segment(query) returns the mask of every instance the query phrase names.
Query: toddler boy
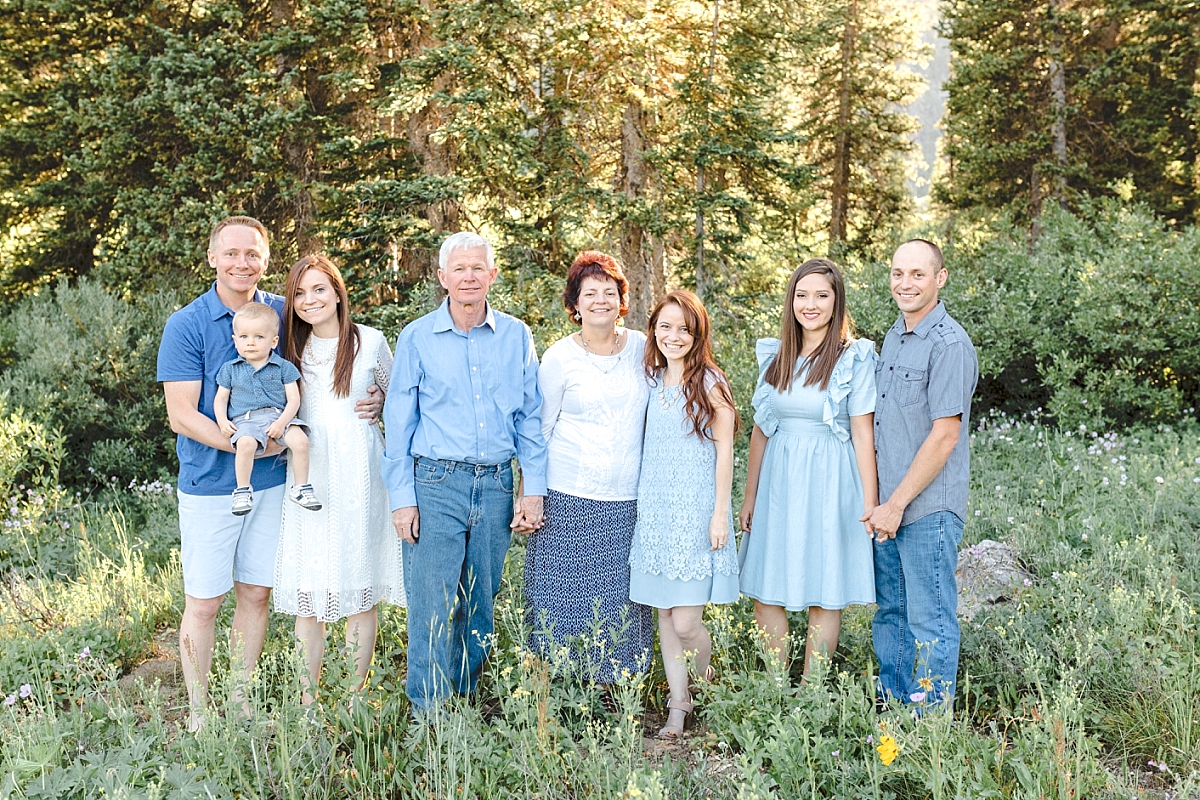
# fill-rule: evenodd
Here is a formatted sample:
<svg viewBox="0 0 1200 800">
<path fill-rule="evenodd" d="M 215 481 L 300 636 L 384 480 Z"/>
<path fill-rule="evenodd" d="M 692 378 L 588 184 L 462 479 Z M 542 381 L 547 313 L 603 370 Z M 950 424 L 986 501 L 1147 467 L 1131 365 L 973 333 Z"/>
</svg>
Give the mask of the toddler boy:
<svg viewBox="0 0 1200 800">
<path fill-rule="evenodd" d="M 247 515 L 253 509 L 253 490 L 250 481 L 255 455 L 264 451 L 270 438 L 289 448 L 292 468 L 297 483 L 288 489 L 288 498 L 305 509 L 316 511 L 323 507 L 308 480 L 309 453 L 306 423 L 294 417 L 300 406 L 299 371 L 292 363 L 280 357 L 273 349 L 278 343 L 279 316 L 271 306 L 251 301 L 244 306 L 233 316 L 233 338 L 239 357 L 223 364 L 215 377 L 218 387 L 214 399 L 214 414 L 221 431 L 230 438 L 235 448 L 235 469 L 237 486 L 232 495 L 232 514 Z"/>
</svg>

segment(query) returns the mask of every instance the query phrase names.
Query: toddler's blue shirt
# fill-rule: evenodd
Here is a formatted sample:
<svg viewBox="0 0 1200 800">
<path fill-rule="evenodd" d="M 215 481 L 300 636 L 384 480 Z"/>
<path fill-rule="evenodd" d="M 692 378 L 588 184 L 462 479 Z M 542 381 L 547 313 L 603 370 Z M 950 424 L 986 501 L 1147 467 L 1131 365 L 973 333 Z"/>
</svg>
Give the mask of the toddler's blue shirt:
<svg viewBox="0 0 1200 800">
<path fill-rule="evenodd" d="M 240 355 L 222 365 L 216 376 L 217 385 L 230 390 L 227 415 L 231 420 L 256 409 L 271 407 L 282 410 L 287 404 L 285 386 L 300 379 L 299 370 L 291 362 L 284 359 L 275 352 L 271 352 L 265 365 L 257 369 Z"/>
</svg>

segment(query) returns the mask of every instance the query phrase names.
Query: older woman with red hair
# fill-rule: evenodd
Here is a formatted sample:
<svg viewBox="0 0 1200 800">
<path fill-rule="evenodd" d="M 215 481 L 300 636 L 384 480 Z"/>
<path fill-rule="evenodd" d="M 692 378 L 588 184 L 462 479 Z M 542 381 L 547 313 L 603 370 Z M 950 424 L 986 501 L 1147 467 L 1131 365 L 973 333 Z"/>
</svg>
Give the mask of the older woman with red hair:
<svg viewBox="0 0 1200 800">
<path fill-rule="evenodd" d="M 569 272 L 563 299 L 568 315 L 581 329 L 546 349 L 537 377 L 543 397 L 543 431 L 548 447 L 546 525 L 529 536 L 525 569 L 525 588 L 532 647 L 548 655 L 567 645 L 575 669 L 600 685 L 612 684 L 623 671 L 642 672 L 648 668 L 653 645 L 652 609 L 629 601 L 629 550 L 637 515 L 636 499 L 649 386 L 642 368 L 646 336 L 616 324 L 628 311 L 628 283 L 616 259 L 604 253 L 585 251 L 577 256 Z"/>
</svg>

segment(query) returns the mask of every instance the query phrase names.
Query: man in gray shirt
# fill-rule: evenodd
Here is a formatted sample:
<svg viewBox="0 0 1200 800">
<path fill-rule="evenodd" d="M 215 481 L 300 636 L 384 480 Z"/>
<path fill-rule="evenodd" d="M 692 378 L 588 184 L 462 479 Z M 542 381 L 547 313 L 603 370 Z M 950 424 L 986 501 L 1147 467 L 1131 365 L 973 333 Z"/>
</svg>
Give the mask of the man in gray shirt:
<svg viewBox="0 0 1200 800">
<path fill-rule="evenodd" d="M 902 314 L 885 338 L 876 369 L 878 398 L 875 414 L 875 436 L 881 504 L 863 518 L 875 537 L 874 562 L 878 609 L 873 620 L 874 647 L 880 662 L 879 678 L 882 697 L 907 702 L 953 702 L 960 644 L 955 573 L 967 507 L 970 402 L 979 376 L 975 350 L 965 330 L 949 315 L 937 296 L 948 277 L 939 247 L 920 238 L 902 244 L 893 257 L 890 275 L 891 292 Z"/>
</svg>

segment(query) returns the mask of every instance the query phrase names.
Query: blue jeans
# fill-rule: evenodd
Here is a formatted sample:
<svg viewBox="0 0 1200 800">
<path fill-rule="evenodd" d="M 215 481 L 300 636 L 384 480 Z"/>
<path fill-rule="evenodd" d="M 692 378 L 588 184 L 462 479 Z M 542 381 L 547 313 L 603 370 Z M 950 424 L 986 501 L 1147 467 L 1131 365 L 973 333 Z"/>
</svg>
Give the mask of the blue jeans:
<svg viewBox="0 0 1200 800">
<path fill-rule="evenodd" d="M 490 648 L 493 631 L 494 598 L 500 588 L 505 558 L 511 541 L 510 523 L 513 515 L 513 471 L 510 463 L 477 466 L 460 462 L 439 461 L 422 457 L 415 464 L 415 486 L 419 520 L 418 544 L 402 544 L 404 574 L 408 603 L 408 666 L 406 690 L 416 712 L 436 711 L 452 690 L 466 695 L 474 691 Z"/>
<path fill-rule="evenodd" d="M 959 656 L 960 632 L 957 617 L 957 588 L 956 584 L 957 550 L 963 534 L 963 521 L 951 511 L 933 512 L 899 528 L 896 537 L 874 544 L 874 566 L 878 608 L 873 621 L 874 648 L 880 663 L 879 674 L 880 689 L 884 698 L 893 697 L 908 702 L 914 693 L 927 692 L 927 701 L 953 702 Z"/>
</svg>

